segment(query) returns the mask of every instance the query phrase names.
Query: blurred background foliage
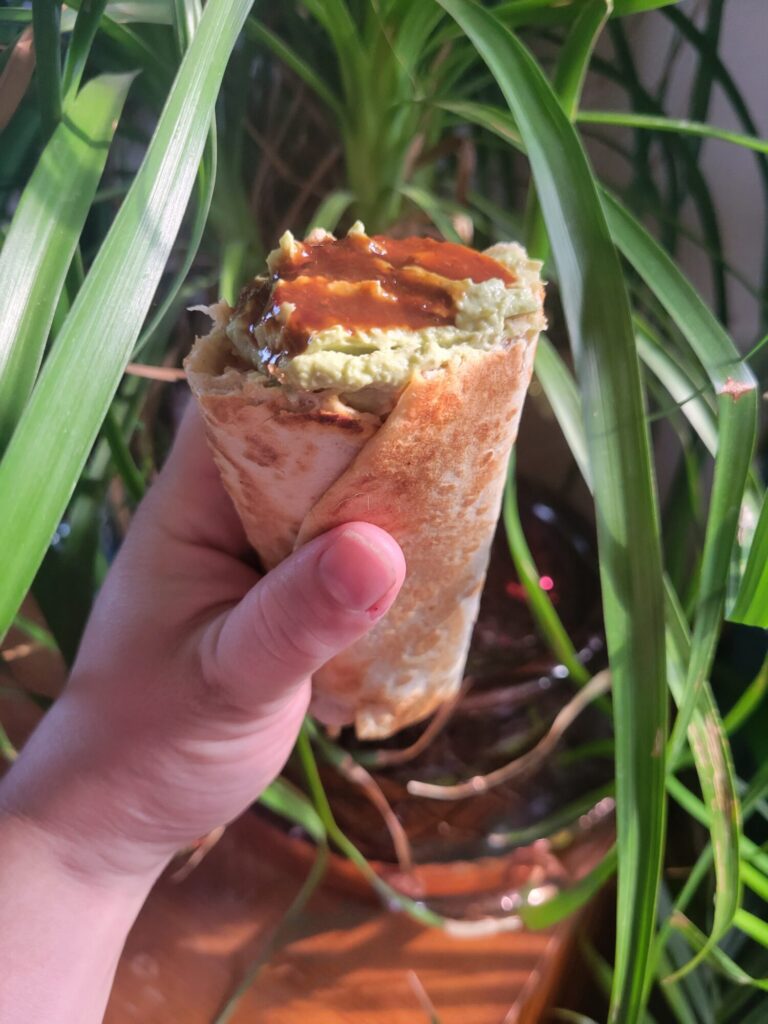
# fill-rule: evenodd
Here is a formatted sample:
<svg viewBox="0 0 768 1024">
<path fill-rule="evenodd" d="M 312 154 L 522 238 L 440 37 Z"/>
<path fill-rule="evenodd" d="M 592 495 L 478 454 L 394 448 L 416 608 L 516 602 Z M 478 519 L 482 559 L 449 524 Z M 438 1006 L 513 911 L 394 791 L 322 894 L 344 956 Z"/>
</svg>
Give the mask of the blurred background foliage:
<svg viewBox="0 0 768 1024">
<path fill-rule="evenodd" d="M 530 927 L 544 926 L 578 907 L 619 868 L 615 952 L 585 948 L 615 1021 L 756 1022 L 768 1015 L 767 727 L 768 515 L 764 499 L 765 449 L 756 412 L 767 381 L 768 148 L 721 49 L 723 26 L 737 0 L 438 0 L 298 0 L 277 5 L 230 0 L 83 0 L 0 5 L 0 453 L 0 634 L 14 627 L 72 659 L 95 592 L 133 512 L 168 448 L 184 392 L 178 367 L 203 319 L 188 307 L 223 296 L 231 302 L 284 230 L 343 229 L 359 216 L 371 231 L 429 233 L 481 247 L 511 236 L 545 261 L 550 332 L 540 345 L 532 400 L 556 421 L 594 509 L 610 671 L 616 775 L 617 846 L 581 885 L 519 913 Z M 320 876 L 329 843 L 350 857 L 386 898 L 427 923 L 446 926 L 438 915 L 388 890 L 337 824 L 318 773 L 316 757 L 333 760 L 335 750 L 308 725 L 298 745 L 308 795 L 282 779 L 264 796 L 267 807 L 301 824 L 322 852 L 296 908 Z M 746 264 L 724 244 L 720 209 L 701 157 L 705 147 L 740 147 L 753 162 L 760 257 Z M 569 672 L 578 701 L 591 676 L 545 591 L 527 545 L 511 477 L 503 514 L 512 554 L 540 632 Z M 652 18 L 664 43 L 651 76 L 632 42 Z M 734 310 L 749 296 L 758 330 L 732 341 Z M 51 632 L 16 614 L 30 586 Z M 694 253 L 699 293 L 681 275 L 678 262 Z M 714 100 L 729 111 L 730 131 L 709 124 Z M 608 95 L 607 110 L 581 100 Z M 689 68 L 689 84 L 681 91 L 679 65 Z M 0 726 L 3 755 L 15 753 Z"/>
</svg>

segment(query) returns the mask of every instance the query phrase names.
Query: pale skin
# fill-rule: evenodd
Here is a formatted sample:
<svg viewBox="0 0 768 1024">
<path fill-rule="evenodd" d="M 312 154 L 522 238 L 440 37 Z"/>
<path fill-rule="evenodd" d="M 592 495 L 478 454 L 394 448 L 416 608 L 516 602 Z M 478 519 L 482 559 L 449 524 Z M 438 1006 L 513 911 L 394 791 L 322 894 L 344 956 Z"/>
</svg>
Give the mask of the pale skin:
<svg viewBox="0 0 768 1024">
<path fill-rule="evenodd" d="M 190 409 L 167 464 L 139 510 L 97 601 L 66 691 L 40 725 L 0 786 L 0 1020 L 5 1024 L 94 1024 L 101 1021 L 124 938 L 157 877 L 180 849 L 241 814 L 280 771 L 294 743 L 309 700 L 311 673 L 362 635 L 386 612 L 403 582 L 405 567 L 401 551 L 390 535 L 367 523 L 348 524 L 314 540 L 260 581 L 243 532 L 206 447 L 199 417 Z"/>
</svg>

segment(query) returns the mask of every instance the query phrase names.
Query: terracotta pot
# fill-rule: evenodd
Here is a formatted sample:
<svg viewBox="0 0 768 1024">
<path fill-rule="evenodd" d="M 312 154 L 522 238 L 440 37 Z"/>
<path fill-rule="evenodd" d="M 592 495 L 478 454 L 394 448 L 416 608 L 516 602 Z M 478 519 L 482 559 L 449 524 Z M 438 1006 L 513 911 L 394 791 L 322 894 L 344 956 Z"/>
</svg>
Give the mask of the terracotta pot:
<svg viewBox="0 0 768 1024">
<path fill-rule="evenodd" d="M 441 915 L 458 919 L 502 918 L 515 914 L 523 903 L 539 904 L 579 881 L 597 865 L 614 841 L 613 809 L 606 805 L 601 812 L 594 813 L 591 825 L 584 825 L 566 848 L 559 851 L 548 838 L 501 855 L 465 860 L 417 864 L 408 872 L 389 862 L 370 860 L 370 864 L 381 878 L 403 895 L 422 902 Z M 380 901 L 378 895 L 351 861 L 337 854 L 332 854 L 326 874 L 326 883 L 338 891 L 372 903 Z M 274 822 L 269 846 L 282 863 L 292 863 L 302 875 L 309 871 L 316 855 L 315 847 L 300 833 L 286 831 Z"/>
</svg>

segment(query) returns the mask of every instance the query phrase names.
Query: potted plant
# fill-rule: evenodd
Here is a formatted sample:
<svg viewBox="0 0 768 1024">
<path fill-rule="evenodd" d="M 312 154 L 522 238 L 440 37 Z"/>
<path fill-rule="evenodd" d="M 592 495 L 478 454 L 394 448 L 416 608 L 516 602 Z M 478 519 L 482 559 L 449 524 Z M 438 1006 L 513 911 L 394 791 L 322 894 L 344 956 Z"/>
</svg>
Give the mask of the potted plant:
<svg viewBox="0 0 768 1024">
<path fill-rule="evenodd" d="M 765 176 L 767 150 L 717 49 L 724 2 L 712 0 L 704 30 L 679 5 L 661 0 L 481 3 L 471 0 L 299 3 L 262 13 L 243 0 L 192 2 L 126 11 L 103 4 L 0 10 L 5 42 L 0 73 L 12 83 L 0 160 L 5 239 L 0 255 L 0 293 L 11 297 L 0 318 L 0 553 L 0 633 L 13 625 L 21 600 L 32 586 L 57 645 L 71 658 L 99 576 L 168 439 L 171 403 L 159 402 L 145 375 L 172 379 L 193 329 L 182 307 L 211 294 L 232 300 L 282 227 L 338 224 L 360 215 L 372 230 L 434 232 L 480 246 L 499 237 L 518 237 L 546 264 L 552 333 L 540 343 L 532 405 L 561 434 L 581 483 L 580 507 L 595 524 L 603 625 L 586 599 L 577 622 L 552 600 L 566 549 L 558 549 L 557 573 L 548 569 L 548 544 L 532 539 L 532 503 L 519 502 L 511 473 L 494 572 L 521 589 L 551 661 L 568 673 L 559 707 L 537 700 L 542 719 L 524 733 L 500 725 L 512 763 L 596 697 L 587 766 L 603 799 L 616 800 L 616 844 L 529 906 L 516 885 L 508 907 L 423 909 L 419 884 L 371 867 L 391 835 L 382 824 L 364 854 L 352 840 L 344 800 L 327 803 L 334 772 L 375 775 L 387 756 L 304 729 L 295 760 L 304 773 L 277 782 L 263 798 L 270 812 L 299 821 L 323 850 L 330 843 L 402 909 L 439 926 L 445 917 L 518 917 L 531 927 L 574 911 L 618 869 L 616 947 L 608 963 L 589 953 L 609 991 L 611 1020 L 641 1021 L 651 999 L 679 1020 L 709 1020 L 699 982 L 722 1007 L 722 1019 L 760 1019 L 765 930 L 760 918 L 768 872 L 759 824 L 766 783 L 750 732 L 766 682 L 763 635 L 733 641 L 733 630 L 768 626 L 768 516 L 755 450 L 760 376 L 766 363 L 758 343 L 744 359 L 728 336 L 727 280 L 734 273 L 720 243 L 716 210 L 698 162 L 701 140 L 746 147 Z M 653 8 L 672 25 L 671 70 L 682 46 L 698 63 L 689 121 L 666 116 L 671 71 L 651 90 L 633 60 L 628 38 L 637 12 Z M 677 266 L 685 195 L 701 217 L 693 237 L 709 261 L 716 301 L 714 314 Z M 505 716 L 478 688 L 442 732 L 443 745 Z M 580 91 L 588 72 L 619 83 L 630 110 L 583 110 Z M 441 749 L 437 734 L 418 779 L 397 773 L 393 753 L 377 786 L 468 781 L 428 760 Z M 629 172 L 618 195 L 595 172 L 583 148 L 597 139 L 614 150 Z M 728 134 L 706 124 L 714 83 L 725 91 L 742 127 Z M 650 440 L 661 421 L 672 484 L 661 500 Z M 479 756 L 463 760 L 468 778 L 504 768 Z M 28 22 L 34 17 L 37 61 L 32 91 Z M 602 773 L 609 744 L 615 752 L 615 786 Z M 568 521 L 573 497 L 550 506 Z M 496 833 L 481 815 L 481 845 Z M 106 344 L 85 329 L 98 318 Z M 706 495 L 698 484 L 709 467 L 714 475 Z M 604 632 L 605 650 L 582 655 Z M 434 860 L 440 831 L 424 847 Z M 457 845 L 456 860 L 478 855 Z M 68 445 L 50 444 L 67 427 Z M 509 547 L 518 577 L 504 564 Z"/>
</svg>

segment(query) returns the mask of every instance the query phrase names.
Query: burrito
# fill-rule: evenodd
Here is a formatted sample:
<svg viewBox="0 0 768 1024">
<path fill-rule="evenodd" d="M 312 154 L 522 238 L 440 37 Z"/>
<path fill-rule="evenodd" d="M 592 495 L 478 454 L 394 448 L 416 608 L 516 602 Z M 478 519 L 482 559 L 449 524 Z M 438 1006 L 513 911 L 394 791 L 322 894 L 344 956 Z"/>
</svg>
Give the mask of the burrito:
<svg viewBox="0 0 768 1024">
<path fill-rule="evenodd" d="M 287 231 L 267 260 L 268 273 L 245 286 L 234 309 L 223 303 L 209 308 L 214 328 L 196 341 L 184 367 L 202 412 L 211 449 L 249 539 L 267 572 L 303 543 L 344 522 L 366 521 L 386 529 L 401 544 L 407 564 L 406 582 L 391 608 L 365 637 L 326 664 L 313 678 L 313 714 L 333 727 L 353 723 L 359 739 L 382 739 L 426 717 L 459 689 L 501 503 L 507 463 L 530 379 L 538 334 L 544 325 L 541 268 L 518 244 L 500 243 L 482 253 L 458 244 L 422 237 L 368 236 L 359 222 L 342 239 L 318 230 L 300 242 Z"/>
</svg>

